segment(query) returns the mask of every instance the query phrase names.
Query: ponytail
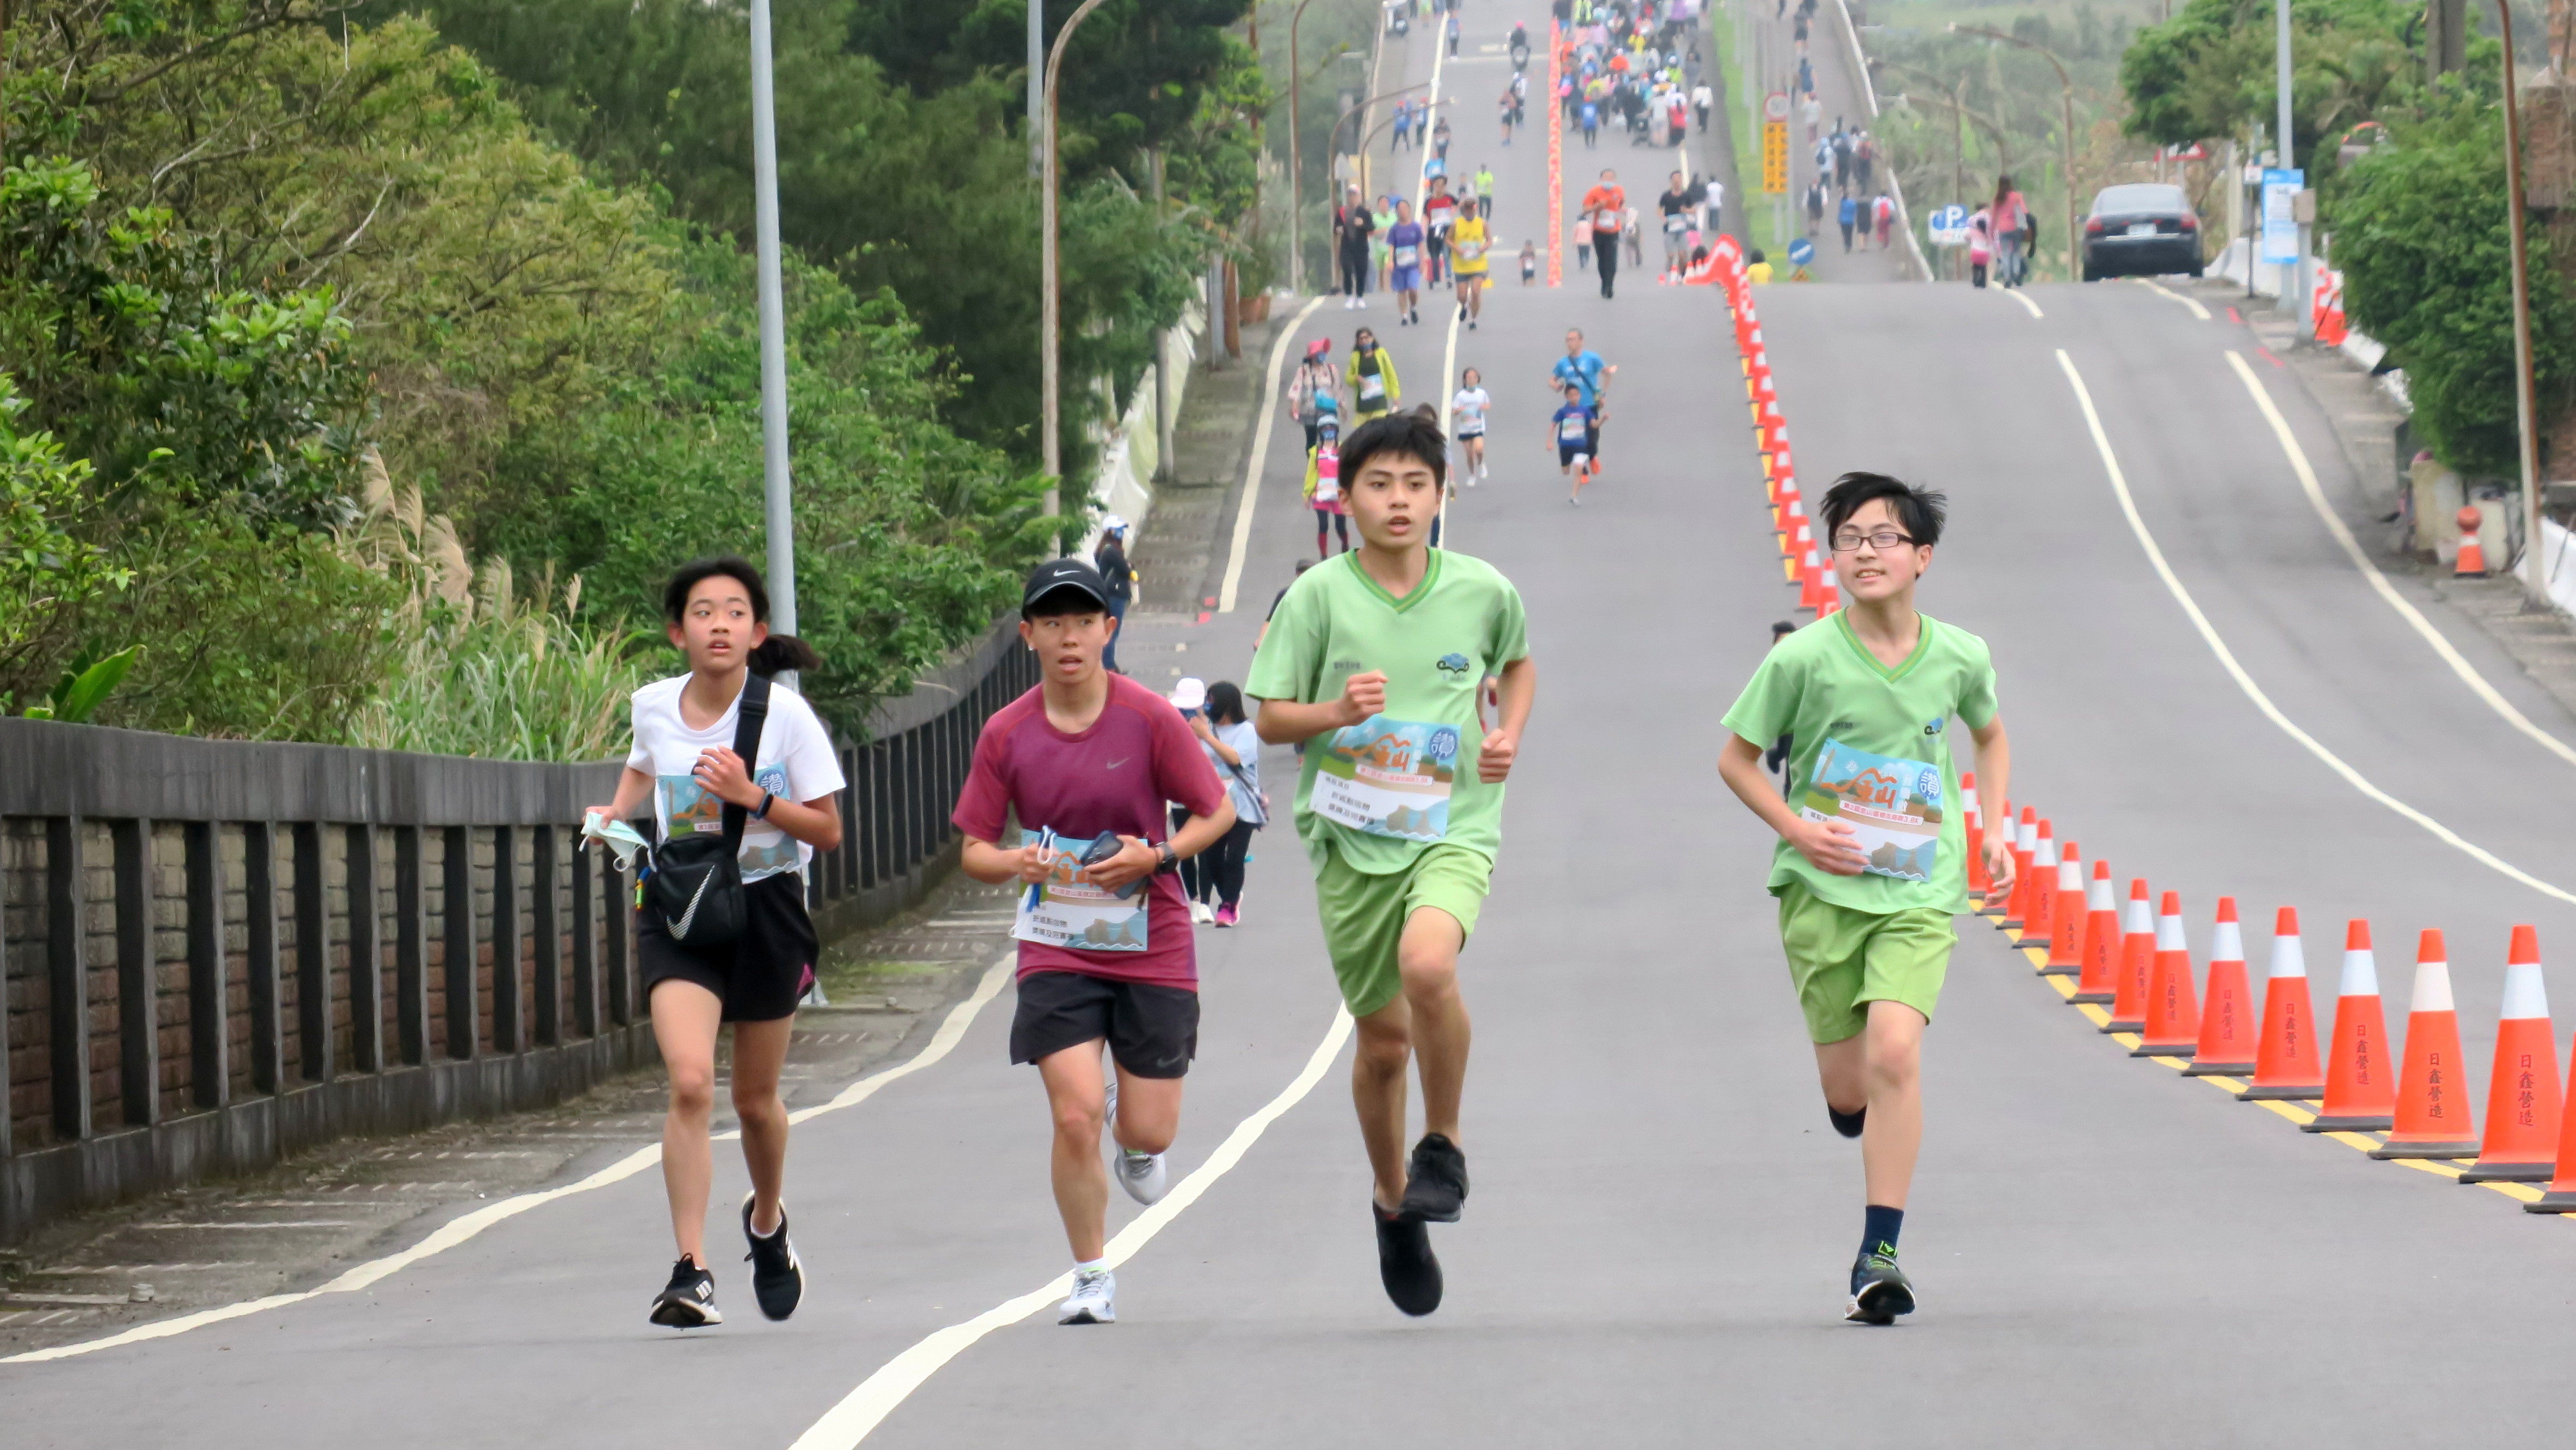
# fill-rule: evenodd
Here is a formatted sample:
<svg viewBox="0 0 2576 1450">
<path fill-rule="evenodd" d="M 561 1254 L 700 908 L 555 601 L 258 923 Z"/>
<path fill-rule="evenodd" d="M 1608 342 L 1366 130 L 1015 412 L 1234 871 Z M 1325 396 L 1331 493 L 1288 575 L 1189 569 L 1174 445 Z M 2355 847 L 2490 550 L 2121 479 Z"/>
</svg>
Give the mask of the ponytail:
<svg viewBox="0 0 2576 1450">
<path fill-rule="evenodd" d="M 823 661 L 813 648 L 797 637 L 781 634 L 773 634 L 749 653 L 747 665 L 750 672 L 770 678 L 783 671 L 812 672 L 823 668 Z"/>
</svg>

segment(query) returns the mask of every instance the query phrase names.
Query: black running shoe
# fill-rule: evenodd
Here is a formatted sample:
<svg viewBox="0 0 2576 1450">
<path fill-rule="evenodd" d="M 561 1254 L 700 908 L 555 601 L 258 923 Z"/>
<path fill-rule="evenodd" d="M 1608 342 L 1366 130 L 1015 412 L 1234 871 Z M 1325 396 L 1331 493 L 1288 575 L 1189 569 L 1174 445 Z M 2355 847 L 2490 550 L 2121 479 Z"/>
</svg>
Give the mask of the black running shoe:
<svg viewBox="0 0 2576 1450">
<path fill-rule="evenodd" d="M 1883 1248 L 1860 1257 L 1852 1270 L 1851 1293 L 1846 1312 L 1847 1321 L 1883 1326 L 1892 1324 L 1897 1317 L 1915 1311 L 1917 1298 L 1907 1277 L 1897 1266 L 1895 1255 Z"/>
<path fill-rule="evenodd" d="M 1865 1127 L 1866 1107 L 1848 1114 L 1832 1108 L 1828 1104 L 1827 1109 L 1830 1122 L 1838 1134 L 1848 1139 L 1861 1137 Z"/>
<path fill-rule="evenodd" d="M 764 1316 L 775 1322 L 789 1318 L 799 1306 L 804 1288 L 804 1275 L 789 1235 L 786 1213 L 781 1203 L 779 1225 L 774 1233 L 764 1239 L 753 1232 L 754 1195 L 746 1194 L 741 1211 L 743 1230 L 750 1249 L 745 1259 L 753 1265 L 751 1277 L 754 1294 Z"/>
<path fill-rule="evenodd" d="M 1440 1266 L 1430 1247 L 1426 1224 L 1409 1213 L 1390 1214 L 1372 1200 L 1371 1207 L 1378 1245 L 1382 1283 L 1392 1303 L 1404 1313 L 1415 1318 L 1435 1312 L 1443 1299 L 1444 1282 Z"/>
<path fill-rule="evenodd" d="M 1442 1134 L 1426 1134 L 1416 1145 L 1408 1166 L 1408 1182 L 1402 1205 L 1404 1215 L 1429 1222 L 1456 1223 L 1469 1187 L 1463 1152 Z"/>
<path fill-rule="evenodd" d="M 682 1329 L 720 1324 L 723 1318 L 714 1301 L 714 1279 L 709 1271 L 683 1258 L 676 1262 L 668 1286 L 654 1299 L 648 1318 L 653 1324 Z"/>
</svg>

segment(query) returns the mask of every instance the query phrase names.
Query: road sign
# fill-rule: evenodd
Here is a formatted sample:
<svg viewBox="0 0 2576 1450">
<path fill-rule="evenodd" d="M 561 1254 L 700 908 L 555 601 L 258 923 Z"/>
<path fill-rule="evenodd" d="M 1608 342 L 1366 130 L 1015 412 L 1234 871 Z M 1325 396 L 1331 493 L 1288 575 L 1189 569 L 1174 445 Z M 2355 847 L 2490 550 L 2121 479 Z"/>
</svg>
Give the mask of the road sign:
<svg viewBox="0 0 2576 1450">
<path fill-rule="evenodd" d="M 1788 259 L 1795 266 L 1803 267 L 1815 260 L 1816 248 L 1810 240 L 1803 238 L 1792 239 L 1788 249 Z"/>
<path fill-rule="evenodd" d="M 1785 194 L 1789 188 L 1789 155 L 1788 126 L 1786 120 L 1770 120 L 1765 122 L 1763 130 L 1762 175 L 1762 190 L 1769 194 Z"/>
<path fill-rule="evenodd" d="M 1969 213 L 1963 205 L 1953 204 L 1937 208 L 1927 217 L 1930 240 L 1937 246 L 1955 246 L 1964 244 L 1968 239 L 1968 227 Z"/>
<path fill-rule="evenodd" d="M 1791 117 L 1791 102 L 1787 92 L 1775 91 L 1767 95 L 1764 106 L 1765 121 L 1785 124 Z"/>
<path fill-rule="evenodd" d="M 2298 230 L 2294 212 L 2294 197 L 2303 185 L 2303 170 L 2271 168 L 2263 172 L 2261 192 L 2261 261 L 2277 264 L 2297 262 L 2299 253 Z"/>
</svg>

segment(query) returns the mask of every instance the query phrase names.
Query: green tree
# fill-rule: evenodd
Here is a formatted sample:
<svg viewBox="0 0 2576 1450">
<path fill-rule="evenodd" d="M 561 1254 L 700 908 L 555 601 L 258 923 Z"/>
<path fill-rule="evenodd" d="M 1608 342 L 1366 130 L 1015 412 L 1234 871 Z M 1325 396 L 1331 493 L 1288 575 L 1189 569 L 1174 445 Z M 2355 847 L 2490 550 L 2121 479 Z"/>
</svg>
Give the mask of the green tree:
<svg viewBox="0 0 2576 1450">
<path fill-rule="evenodd" d="M 2142 29 L 2122 57 L 2119 78 L 2132 106 L 2122 125 L 2128 134 L 2161 144 L 2179 145 L 2236 135 L 2251 120 L 2270 126 L 2277 113 L 2276 12 L 2273 0 L 2192 0 L 2166 22 Z M 2423 60 L 2407 38 L 2422 9 L 2398 0 L 2292 0 L 2294 150 L 2316 186 L 2337 163 L 2333 147 L 2319 144 L 2413 96 Z"/>
<path fill-rule="evenodd" d="M 2386 344 L 2406 371 L 2416 426 L 2444 462 L 2463 472 L 2511 477 L 2518 473 L 2508 218 L 2501 110 L 2481 101 L 2458 98 L 2423 120 L 2395 122 L 2396 145 L 2372 152 L 2349 169 L 2335 197 L 2334 260 L 2345 273 L 2345 305 L 2351 322 Z M 2532 334 L 2540 419 L 2559 417 L 2576 398 L 2576 300 L 2551 257 L 2549 236 L 2540 218 L 2526 226 L 2531 262 Z"/>
</svg>

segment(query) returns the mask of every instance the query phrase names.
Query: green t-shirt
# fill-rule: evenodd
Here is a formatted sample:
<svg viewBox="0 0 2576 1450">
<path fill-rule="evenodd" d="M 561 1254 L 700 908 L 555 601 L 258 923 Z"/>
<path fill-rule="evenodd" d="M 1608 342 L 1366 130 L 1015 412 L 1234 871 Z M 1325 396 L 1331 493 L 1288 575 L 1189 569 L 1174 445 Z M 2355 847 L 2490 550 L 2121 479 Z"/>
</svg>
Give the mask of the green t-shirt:
<svg viewBox="0 0 2576 1450">
<path fill-rule="evenodd" d="M 1375 876 L 1405 871 L 1429 844 L 1444 843 L 1496 857 L 1505 786 L 1480 782 L 1474 762 L 1485 731 L 1478 709 L 1482 681 L 1528 654 L 1524 605 L 1513 585 L 1488 563 L 1469 556 L 1432 548 L 1424 580 L 1407 596 L 1398 600 L 1359 567 L 1357 553 L 1344 553 L 1300 576 L 1281 600 L 1243 690 L 1257 699 L 1313 703 L 1339 698 L 1350 676 L 1378 669 L 1387 675 L 1385 710 L 1367 723 L 1317 737 L 1307 745 L 1295 806 L 1295 823 L 1319 867 L 1330 843 L 1352 869 Z M 1333 775 L 1318 801 L 1319 774 Z M 1367 828 L 1347 822 L 1371 817 Z"/>
<path fill-rule="evenodd" d="M 1722 721 L 1728 731 L 1766 749 L 1785 732 L 1795 736 L 1790 771 L 1799 788 L 1788 804 L 1809 817 L 1838 817 L 1854 827 L 1874 869 L 1849 877 L 1820 872 L 1784 839 L 1778 842 L 1768 885 L 1774 895 L 1795 881 L 1825 902 L 1874 914 L 1926 907 L 1957 913 L 1967 911 L 1964 816 L 1952 807 L 1960 795 L 1946 724 L 1954 716 L 1976 730 L 1996 716 L 1995 680 L 1988 645 L 1979 637 L 1924 616 L 1915 653 L 1893 670 L 1881 664 L 1854 634 L 1844 613 L 1799 629 L 1773 647 Z"/>
</svg>

